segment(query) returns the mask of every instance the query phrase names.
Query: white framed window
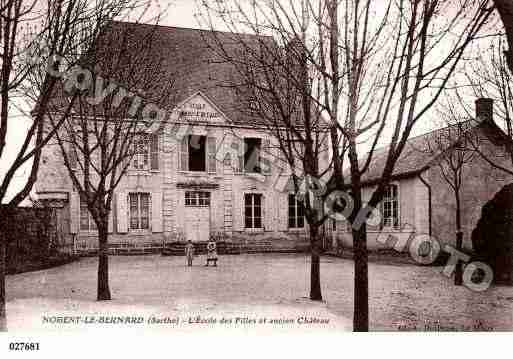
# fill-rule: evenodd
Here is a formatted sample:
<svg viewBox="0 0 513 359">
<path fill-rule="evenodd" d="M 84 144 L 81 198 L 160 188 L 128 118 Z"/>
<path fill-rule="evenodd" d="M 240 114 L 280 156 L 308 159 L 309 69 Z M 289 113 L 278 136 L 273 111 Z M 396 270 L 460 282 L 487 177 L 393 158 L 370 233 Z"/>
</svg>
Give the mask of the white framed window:
<svg viewBox="0 0 513 359">
<path fill-rule="evenodd" d="M 149 147 L 148 136 L 145 134 L 139 134 L 134 138 L 133 147 L 132 168 L 136 170 L 144 170 L 149 168 Z"/>
<path fill-rule="evenodd" d="M 389 228 L 399 228 L 400 223 L 399 218 L 399 210 L 400 212 L 399 203 L 399 199 L 398 186 L 395 184 L 390 184 L 386 189 L 383 199 L 381 203 L 381 209 L 382 227 Z"/>
<path fill-rule="evenodd" d="M 133 192 L 129 194 L 128 198 L 129 212 L 129 226 L 130 230 L 148 230 L 149 228 L 150 219 L 151 197 L 150 193 L 140 192 Z"/>
<path fill-rule="evenodd" d="M 131 168 L 135 170 L 159 170 L 159 138 L 158 134 L 138 134 L 134 140 L 133 145 L 132 143 L 133 151 L 132 164 Z"/>
<path fill-rule="evenodd" d="M 210 206 L 210 202 L 211 196 L 210 192 L 202 191 L 186 191 L 185 194 L 185 205 L 188 206 Z"/>
<path fill-rule="evenodd" d="M 303 202 L 298 200 L 294 194 L 288 194 L 288 224 L 289 228 L 304 228 L 305 221 L 304 220 L 304 207 Z"/>
<path fill-rule="evenodd" d="M 246 229 L 259 229 L 263 228 L 262 223 L 262 202 L 263 198 L 262 194 L 254 193 L 244 193 L 244 223 Z"/>
<path fill-rule="evenodd" d="M 87 203 L 85 199 L 81 195 L 80 197 L 80 231 L 96 231 L 97 227 L 87 206 Z"/>
</svg>

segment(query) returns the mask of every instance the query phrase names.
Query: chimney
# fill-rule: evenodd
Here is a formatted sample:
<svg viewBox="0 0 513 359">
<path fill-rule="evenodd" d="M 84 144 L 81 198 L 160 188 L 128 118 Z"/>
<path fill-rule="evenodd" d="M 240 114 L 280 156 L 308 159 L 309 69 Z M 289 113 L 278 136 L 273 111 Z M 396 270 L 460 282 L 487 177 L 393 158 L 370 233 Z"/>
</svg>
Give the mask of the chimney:
<svg viewBox="0 0 513 359">
<path fill-rule="evenodd" d="M 493 122 L 493 99 L 489 98 L 478 98 L 475 102 L 475 104 L 476 118 L 478 122 L 485 121 L 489 121 Z"/>
</svg>

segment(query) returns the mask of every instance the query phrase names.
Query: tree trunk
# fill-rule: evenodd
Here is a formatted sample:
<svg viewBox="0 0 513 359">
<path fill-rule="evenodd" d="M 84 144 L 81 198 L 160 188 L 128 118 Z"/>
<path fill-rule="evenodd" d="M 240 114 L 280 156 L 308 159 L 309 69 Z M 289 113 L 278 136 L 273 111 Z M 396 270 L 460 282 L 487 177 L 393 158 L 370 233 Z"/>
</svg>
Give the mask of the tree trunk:
<svg viewBox="0 0 513 359">
<path fill-rule="evenodd" d="M 462 240 L 463 234 L 461 228 L 461 207 L 459 195 L 458 190 L 455 192 L 456 200 L 456 249 L 461 252 L 462 250 Z M 456 264 L 455 272 L 455 276 L 454 280 L 456 285 L 460 286 L 463 282 L 463 264 L 460 259 Z"/>
<path fill-rule="evenodd" d="M 8 229 L 7 224 L 5 220 L 9 218 L 9 213 L 7 206 L 0 204 L 0 332 L 4 332 L 7 331 L 7 325 L 6 302 L 6 290 L 5 286 L 6 270 L 7 264 L 6 266 L 7 257 L 6 257 L 8 237 Z"/>
<path fill-rule="evenodd" d="M 97 299 L 98 301 L 107 300 L 111 300 L 111 295 L 109 285 L 109 279 L 108 256 L 108 238 L 107 221 L 102 220 L 102 222 L 106 222 L 98 226 L 99 242 L 99 254 L 98 276 Z"/>
<path fill-rule="evenodd" d="M 353 330 L 356 332 L 365 332 L 369 330 L 368 279 L 368 259 L 367 248 L 366 227 L 365 223 L 358 229 L 353 229 L 352 233 L 353 238 L 355 274 L 354 289 L 354 303 Z"/>
<path fill-rule="evenodd" d="M 322 301 L 322 295 L 320 283 L 320 254 L 319 237 L 318 232 L 319 228 L 316 226 L 310 226 L 311 257 L 310 285 L 310 299 L 317 301 Z"/>
<path fill-rule="evenodd" d="M 2 232 L 0 235 L 0 332 L 4 332 L 7 331 L 6 303 L 5 279 L 6 265 L 6 239 Z M 0 228 L 0 231 L 3 231 L 3 228 Z"/>
</svg>

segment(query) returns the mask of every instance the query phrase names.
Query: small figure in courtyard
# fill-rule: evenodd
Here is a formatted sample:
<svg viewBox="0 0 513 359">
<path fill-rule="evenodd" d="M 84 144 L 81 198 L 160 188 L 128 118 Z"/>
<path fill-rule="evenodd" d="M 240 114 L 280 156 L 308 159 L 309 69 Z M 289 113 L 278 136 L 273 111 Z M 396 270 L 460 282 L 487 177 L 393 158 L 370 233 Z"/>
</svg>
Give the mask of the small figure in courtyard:
<svg viewBox="0 0 513 359">
<path fill-rule="evenodd" d="M 217 246 L 215 240 L 211 238 L 208 243 L 207 246 L 207 261 L 205 266 L 209 266 L 209 262 L 213 262 L 214 267 L 216 267 L 218 258 L 217 255 Z"/>
<path fill-rule="evenodd" d="M 192 266 L 194 255 L 195 250 L 194 245 L 191 240 L 188 240 L 188 242 L 185 247 L 185 253 L 187 261 L 187 266 Z"/>
</svg>

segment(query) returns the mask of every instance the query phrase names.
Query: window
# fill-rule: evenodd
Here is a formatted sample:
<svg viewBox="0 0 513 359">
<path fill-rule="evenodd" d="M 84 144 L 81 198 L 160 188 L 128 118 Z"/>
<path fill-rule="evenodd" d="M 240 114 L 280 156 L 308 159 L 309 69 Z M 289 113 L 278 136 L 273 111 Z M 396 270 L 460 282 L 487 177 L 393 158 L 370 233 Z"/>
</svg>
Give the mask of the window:
<svg viewBox="0 0 513 359">
<path fill-rule="evenodd" d="M 251 229 L 252 228 L 262 228 L 262 194 L 244 194 L 245 219 L 245 228 Z"/>
<path fill-rule="evenodd" d="M 159 138 L 158 134 L 140 134 L 134 139 L 133 148 L 132 168 L 138 170 L 158 170 L 159 166 Z"/>
<path fill-rule="evenodd" d="M 202 136 L 190 135 L 189 137 L 188 150 L 189 156 L 188 163 L 189 171 L 206 171 L 206 154 L 205 152 L 206 136 Z"/>
<path fill-rule="evenodd" d="M 216 141 L 215 137 L 211 137 L 196 135 L 190 135 L 188 136 L 184 136 L 180 145 L 180 160 L 179 167 L 181 171 L 216 172 Z"/>
<path fill-rule="evenodd" d="M 399 210 L 398 193 L 398 189 L 397 185 L 389 185 L 386 190 L 382 203 L 381 207 L 381 211 L 382 223 L 383 227 L 388 227 L 399 228 Z"/>
<path fill-rule="evenodd" d="M 143 170 L 148 168 L 149 162 L 148 136 L 144 135 L 139 135 L 134 139 L 133 148 L 133 152 L 132 165 L 133 169 L 139 170 Z"/>
<path fill-rule="evenodd" d="M 186 191 L 185 194 L 185 205 L 188 206 L 210 206 L 210 192 L 200 191 Z"/>
<path fill-rule="evenodd" d="M 97 230 L 97 228 L 96 224 L 93 219 L 91 214 L 88 209 L 86 200 L 81 195 L 80 200 L 80 230 L 83 231 L 93 231 Z"/>
<path fill-rule="evenodd" d="M 298 200 L 294 194 L 289 194 L 288 199 L 288 220 L 289 228 L 304 228 L 304 209 L 303 202 Z"/>
<path fill-rule="evenodd" d="M 262 140 L 259 138 L 244 138 L 244 171 L 248 173 L 261 173 L 261 167 L 260 163 L 261 155 L 261 148 Z"/>
<path fill-rule="evenodd" d="M 129 193 L 130 229 L 133 230 L 140 230 L 149 229 L 150 196 L 150 193 Z"/>
</svg>

